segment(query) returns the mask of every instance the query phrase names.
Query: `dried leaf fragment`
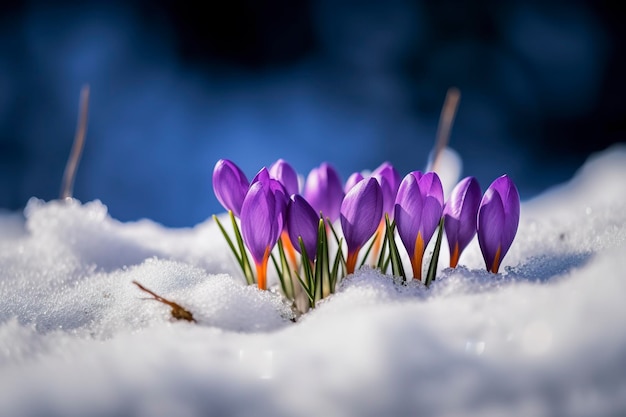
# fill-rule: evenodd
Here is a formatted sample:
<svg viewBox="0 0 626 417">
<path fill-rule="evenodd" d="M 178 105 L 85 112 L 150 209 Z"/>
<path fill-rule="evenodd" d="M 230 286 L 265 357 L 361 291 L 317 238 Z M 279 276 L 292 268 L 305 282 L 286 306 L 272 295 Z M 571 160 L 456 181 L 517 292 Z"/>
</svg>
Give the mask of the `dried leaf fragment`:
<svg viewBox="0 0 626 417">
<path fill-rule="evenodd" d="M 138 286 L 142 291 L 146 292 L 152 296 L 154 300 L 158 301 L 167 305 L 171 307 L 171 314 L 174 319 L 180 320 L 184 320 L 196 323 L 196 321 L 193 317 L 192 313 L 187 310 L 178 304 L 162 297 L 158 295 L 152 291 L 146 288 L 142 285 L 136 281 L 132 281 L 132 283 Z"/>
</svg>

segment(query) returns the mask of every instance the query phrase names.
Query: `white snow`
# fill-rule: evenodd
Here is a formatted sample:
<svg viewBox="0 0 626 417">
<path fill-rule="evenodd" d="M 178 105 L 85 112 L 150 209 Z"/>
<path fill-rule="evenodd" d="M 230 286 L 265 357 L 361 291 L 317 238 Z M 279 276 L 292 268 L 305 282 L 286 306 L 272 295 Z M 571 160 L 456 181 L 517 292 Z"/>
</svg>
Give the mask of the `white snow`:
<svg viewBox="0 0 626 417">
<path fill-rule="evenodd" d="M 485 272 L 476 239 L 462 256 L 458 270 L 446 269 L 447 251 L 444 241 L 438 278 L 428 290 L 417 284 L 399 285 L 391 278 L 366 267 L 344 280 L 336 294 L 293 323 L 290 309 L 277 294 L 247 286 L 208 212 L 207 221 L 191 229 L 167 229 L 148 220 L 123 224 L 108 216 L 106 207 L 97 201 L 86 203 L 30 200 L 24 214 L 0 213 L 0 416 L 191 416 L 204 415 L 271 416 L 404 416 L 605 416 L 626 414 L 626 184 L 626 146 L 617 146 L 591 158 L 570 182 L 523 203 L 519 232 L 498 276 Z M 150 299 L 132 283 L 133 279 L 193 312 L 198 324 L 171 320 L 168 306 Z"/>
</svg>

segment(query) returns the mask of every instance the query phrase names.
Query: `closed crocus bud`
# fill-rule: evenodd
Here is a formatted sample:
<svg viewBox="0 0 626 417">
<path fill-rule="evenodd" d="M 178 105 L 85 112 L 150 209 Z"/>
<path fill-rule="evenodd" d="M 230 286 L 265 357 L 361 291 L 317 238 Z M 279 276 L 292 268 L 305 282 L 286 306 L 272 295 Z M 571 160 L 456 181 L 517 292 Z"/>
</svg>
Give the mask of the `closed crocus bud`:
<svg viewBox="0 0 626 417">
<path fill-rule="evenodd" d="M 418 171 L 411 172 L 402 180 L 397 194 L 395 208 L 395 217 L 398 233 L 411 260 L 414 278 L 421 281 L 423 255 L 426 247 L 436 229 L 441 218 L 443 207 L 443 191 L 441 183 L 436 173 L 430 172 L 423 174 Z"/>
<path fill-rule="evenodd" d="M 478 223 L 477 228 L 478 240 L 487 270 L 493 273 L 498 273 L 501 262 L 510 248 L 516 234 L 519 222 L 520 212 L 520 200 L 518 191 L 513 182 L 506 174 L 495 180 L 489 187 L 482 198 L 478 212 Z"/>
<path fill-rule="evenodd" d="M 267 184 L 275 195 L 279 200 L 282 204 L 284 209 L 282 214 L 277 214 L 277 220 L 282 229 L 284 226 L 284 212 L 286 209 L 288 198 L 287 192 L 283 184 L 277 180 L 271 177 L 269 172 L 267 168 L 263 167 L 255 176 L 251 182 L 251 186 L 257 182 L 263 182 Z"/>
<path fill-rule="evenodd" d="M 299 194 L 298 176 L 295 170 L 289 163 L 282 159 L 278 159 L 275 163 L 270 166 L 269 171 L 269 176 L 277 180 L 284 186 L 286 190 L 288 195 Z"/>
<path fill-rule="evenodd" d="M 286 199 L 283 188 L 277 181 L 268 179 L 254 182 L 250 187 L 242 205 L 241 216 L 242 237 L 254 260 L 256 266 L 258 286 L 261 290 L 267 288 L 267 264 L 271 250 L 276 244 L 282 230 L 286 207 Z"/>
<path fill-rule="evenodd" d="M 312 170 L 307 177 L 304 189 L 304 197 L 315 210 L 317 213 L 322 212 L 324 217 L 330 218 L 331 222 L 336 221 L 339 217 L 340 208 L 344 196 L 343 185 L 341 180 L 336 170 L 329 163 L 322 163 L 319 167 Z"/>
<path fill-rule="evenodd" d="M 249 183 L 243 171 L 235 164 L 231 161 L 226 159 L 220 159 L 216 164 L 214 168 L 212 182 L 215 195 L 224 208 L 233 212 L 236 216 L 240 216 L 241 209 L 244 198 L 248 190 Z"/>
<path fill-rule="evenodd" d="M 317 250 L 318 235 L 320 216 L 302 196 L 295 194 L 290 198 L 287 208 L 287 230 L 291 243 L 296 250 L 300 253 L 300 246 L 298 238 L 302 238 L 305 249 L 310 260 L 314 260 L 316 256 Z"/>
<path fill-rule="evenodd" d="M 347 262 L 346 263 L 348 273 L 354 272 L 359 251 L 376 230 L 382 214 L 383 201 L 382 192 L 379 183 L 373 178 L 368 178 L 357 183 L 346 195 L 341 205 L 340 214 L 341 225 L 348 250 Z"/>
<path fill-rule="evenodd" d="M 401 182 L 401 176 L 391 163 L 385 162 L 372 172 L 372 177 L 376 178 L 380 185 L 383 195 L 383 216 L 386 212 L 393 220 L 393 214 L 396 195 Z"/>
<path fill-rule="evenodd" d="M 344 188 L 344 192 L 347 193 L 359 182 L 364 179 L 364 176 L 359 172 L 354 172 L 354 173 L 350 175 L 350 176 L 346 182 Z"/>
<path fill-rule="evenodd" d="M 470 242 L 476 233 L 477 221 L 477 215 L 482 195 L 479 183 L 474 177 L 466 177 L 457 184 L 452 191 L 443 211 L 444 219 L 444 226 L 450 251 L 450 267 L 454 268 L 457 266 L 460 255 Z"/>
</svg>

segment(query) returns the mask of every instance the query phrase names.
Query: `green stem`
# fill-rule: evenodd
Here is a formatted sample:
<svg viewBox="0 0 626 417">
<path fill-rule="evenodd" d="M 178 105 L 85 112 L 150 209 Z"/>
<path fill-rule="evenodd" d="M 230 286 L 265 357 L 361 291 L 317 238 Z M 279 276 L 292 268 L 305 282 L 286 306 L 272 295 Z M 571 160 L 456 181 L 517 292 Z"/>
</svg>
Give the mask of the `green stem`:
<svg viewBox="0 0 626 417">
<path fill-rule="evenodd" d="M 440 220 L 438 228 L 438 232 L 435 245 L 432 257 L 429 266 L 426 278 L 425 285 L 428 287 L 435 278 L 438 262 L 442 240 L 444 221 L 443 216 Z"/>
<path fill-rule="evenodd" d="M 242 269 L 246 278 L 248 285 L 251 285 L 255 283 L 255 276 L 250 264 L 242 237 L 237 223 L 233 212 L 229 209 L 229 213 L 231 220 L 233 228 L 240 252 L 241 256 L 241 261 Z"/>
<path fill-rule="evenodd" d="M 386 233 L 389 247 L 392 270 L 393 275 L 396 276 L 402 277 L 403 281 L 406 282 L 406 275 L 404 270 L 399 252 L 395 240 L 395 222 L 390 223 L 389 217 L 386 213 L 385 217 L 386 227 L 387 232 Z"/>
</svg>

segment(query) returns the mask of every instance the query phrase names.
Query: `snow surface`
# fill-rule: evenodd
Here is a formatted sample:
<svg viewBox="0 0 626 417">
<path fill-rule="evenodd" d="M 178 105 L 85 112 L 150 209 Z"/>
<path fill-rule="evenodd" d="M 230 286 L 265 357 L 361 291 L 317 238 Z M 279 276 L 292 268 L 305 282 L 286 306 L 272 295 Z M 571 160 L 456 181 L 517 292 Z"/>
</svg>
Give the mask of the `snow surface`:
<svg viewBox="0 0 626 417">
<path fill-rule="evenodd" d="M 276 293 L 259 291 L 245 283 L 212 219 L 189 229 L 168 229 L 148 220 L 123 224 L 108 216 L 106 207 L 97 201 L 87 203 L 31 200 L 23 214 L 0 213 L 0 416 L 296 416 L 464 415 L 489 416 L 617 416 L 626 414 L 626 149 L 623 145 L 593 156 L 570 182 L 522 204 L 519 232 L 499 275 L 485 273 L 476 239 L 461 257 L 462 267 L 455 270 L 443 268 L 428 291 L 418 284 L 399 285 L 391 278 L 366 267 L 343 281 L 337 293 L 294 323 L 290 309 Z M 171 320 L 168 307 L 150 299 L 131 283 L 133 279 L 193 312 L 198 324 Z M 447 264 L 447 249 L 443 248 L 440 266 Z"/>
</svg>

